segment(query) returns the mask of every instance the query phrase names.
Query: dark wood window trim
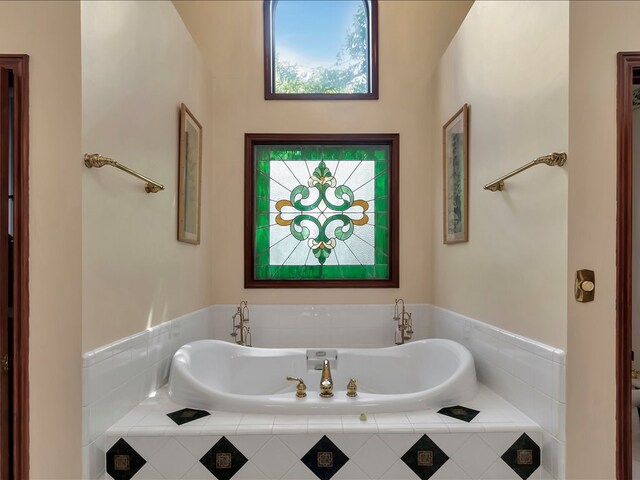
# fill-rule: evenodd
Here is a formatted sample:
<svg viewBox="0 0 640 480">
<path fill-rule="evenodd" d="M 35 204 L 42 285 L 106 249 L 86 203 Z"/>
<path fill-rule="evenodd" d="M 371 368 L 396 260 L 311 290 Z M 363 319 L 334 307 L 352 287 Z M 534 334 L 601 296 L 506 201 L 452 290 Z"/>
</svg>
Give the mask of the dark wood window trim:
<svg viewBox="0 0 640 480">
<path fill-rule="evenodd" d="M 245 191 L 244 246 L 244 288 L 399 288 L 399 134 L 259 134 L 247 133 L 245 137 Z M 390 146 L 389 177 L 389 278 L 384 280 L 256 280 L 254 274 L 254 223 L 255 219 L 254 202 L 255 181 L 254 174 L 254 150 L 256 145 L 284 145 L 282 144 L 305 145 L 386 145 Z"/>
<path fill-rule="evenodd" d="M 28 197 L 29 113 L 29 55 L 8 55 L 0 54 L 0 66 L 12 70 L 14 82 L 14 102 L 15 108 L 14 133 L 14 213 L 14 325 L 12 339 L 13 357 L 10 366 L 12 373 L 13 404 L 11 413 L 14 427 L 11 433 L 11 440 L 13 447 L 13 464 L 9 478 L 24 479 L 29 478 L 29 378 L 28 374 L 29 356 L 29 299 L 28 282 L 29 236 Z"/>
<path fill-rule="evenodd" d="M 275 74 L 273 53 L 274 49 L 272 32 L 273 14 L 278 0 L 263 0 L 264 62 L 264 96 L 266 100 L 375 100 L 379 99 L 378 70 L 378 0 L 363 0 L 367 8 L 367 12 L 370 22 L 370 42 L 369 46 L 370 58 L 370 70 L 369 74 L 370 88 L 369 93 L 337 94 L 293 94 L 275 93 Z"/>
</svg>

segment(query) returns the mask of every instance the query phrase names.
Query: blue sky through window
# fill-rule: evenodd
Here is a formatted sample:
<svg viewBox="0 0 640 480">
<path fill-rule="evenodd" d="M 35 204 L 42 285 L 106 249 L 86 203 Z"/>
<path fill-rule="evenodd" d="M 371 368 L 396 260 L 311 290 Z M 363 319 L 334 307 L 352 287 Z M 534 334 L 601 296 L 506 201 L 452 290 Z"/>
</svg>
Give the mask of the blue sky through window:
<svg viewBox="0 0 640 480">
<path fill-rule="evenodd" d="M 342 47 L 347 33 L 357 9 L 362 4 L 362 0 L 279 0 L 275 10 L 275 32 L 277 49 L 276 53 L 280 59 L 292 64 L 298 64 L 301 68 L 310 69 L 321 67 L 328 67 L 335 64 L 337 55 Z"/>
</svg>

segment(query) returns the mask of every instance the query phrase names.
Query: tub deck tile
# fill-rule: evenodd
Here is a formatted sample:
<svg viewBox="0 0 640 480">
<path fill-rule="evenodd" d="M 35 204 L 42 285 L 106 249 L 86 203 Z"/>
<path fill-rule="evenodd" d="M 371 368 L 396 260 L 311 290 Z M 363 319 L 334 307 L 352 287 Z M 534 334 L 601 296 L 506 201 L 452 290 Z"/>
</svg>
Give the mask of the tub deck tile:
<svg viewBox="0 0 640 480">
<path fill-rule="evenodd" d="M 212 474 L 200 464 L 203 452 L 208 452 L 224 435 L 247 459 L 246 465 L 228 479 L 240 480 L 244 478 L 288 478 L 316 480 L 324 475 L 317 476 L 302 463 L 302 459 L 321 438 L 326 437 L 336 444 L 350 460 L 344 465 L 353 465 L 354 471 L 339 469 L 332 478 L 419 478 L 401 459 L 425 435 L 450 457 L 436 470 L 420 470 L 431 479 L 462 478 L 489 478 L 493 475 L 517 476 L 516 472 L 501 458 L 514 442 L 525 433 L 536 445 L 542 445 L 541 427 L 492 391 L 480 384 L 478 396 L 461 405 L 481 412 L 469 422 L 439 414 L 434 410 L 400 413 L 372 413 L 345 415 L 283 415 L 245 414 L 209 410 L 210 415 L 184 425 L 168 424 L 166 414 L 189 406 L 176 405 L 168 399 L 166 389 L 159 390 L 154 397 L 146 400 L 108 430 L 105 451 L 121 439 L 128 441 L 164 477 L 187 471 L 184 478 L 198 478 L 206 472 L 213 478 Z M 529 478 L 540 479 L 541 468 L 536 466 L 537 458 L 529 470 L 536 468 Z M 281 464 L 271 458 L 282 455 L 291 460 Z M 426 449 L 420 458 L 428 464 L 430 458 Z M 165 445 L 181 445 L 175 454 Z M 138 472 L 131 480 L 144 480 L 145 476 Z M 186 457 L 193 457 L 194 466 L 185 461 Z M 274 445 L 278 445 L 278 456 L 273 453 Z M 268 443 L 273 449 L 263 449 Z M 158 445 L 164 450 L 159 454 Z"/>
</svg>

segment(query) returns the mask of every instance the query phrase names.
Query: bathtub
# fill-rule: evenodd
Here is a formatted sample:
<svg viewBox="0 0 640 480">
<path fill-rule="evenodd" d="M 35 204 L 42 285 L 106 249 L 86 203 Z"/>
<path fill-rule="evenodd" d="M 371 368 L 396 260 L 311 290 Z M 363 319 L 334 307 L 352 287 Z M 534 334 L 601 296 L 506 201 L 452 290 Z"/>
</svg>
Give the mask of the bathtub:
<svg viewBox="0 0 640 480">
<path fill-rule="evenodd" d="M 282 414 L 351 414 L 413 411 L 460 404 L 472 399 L 476 395 L 477 385 L 473 357 L 465 347 L 453 341 L 444 339 L 426 339 L 388 348 L 340 348 L 336 349 L 274 348 L 247 347 L 216 340 L 200 340 L 181 346 L 172 359 L 169 381 L 169 396 L 173 402 L 193 408 L 236 412 Z M 334 389 L 332 398 L 319 397 L 320 371 L 324 358 L 329 358 Z M 286 380 L 287 376 L 301 377 L 307 385 L 307 397 L 296 398 L 296 383 Z M 351 377 L 357 380 L 358 396 L 346 397 L 346 387 Z"/>
</svg>

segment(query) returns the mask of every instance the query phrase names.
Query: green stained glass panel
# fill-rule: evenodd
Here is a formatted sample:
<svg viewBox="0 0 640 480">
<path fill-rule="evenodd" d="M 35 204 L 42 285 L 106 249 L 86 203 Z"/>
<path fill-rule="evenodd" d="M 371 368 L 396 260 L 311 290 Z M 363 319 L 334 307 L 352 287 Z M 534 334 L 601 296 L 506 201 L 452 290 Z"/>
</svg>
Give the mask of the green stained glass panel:
<svg viewBox="0 0 640 480">
<path fill-rule="evenodd" d="M 254 219 L 255 233 L 254 250 L 254 274 L 257 280 L 276 279 L 280 280 L 313 279 L 328 280 L 387 279 L 389 275 L 389 231 L 388 227 L 390 154 L 389 145 L 256 145 L 254 152 L 255 180 Z"/>
</svg>

